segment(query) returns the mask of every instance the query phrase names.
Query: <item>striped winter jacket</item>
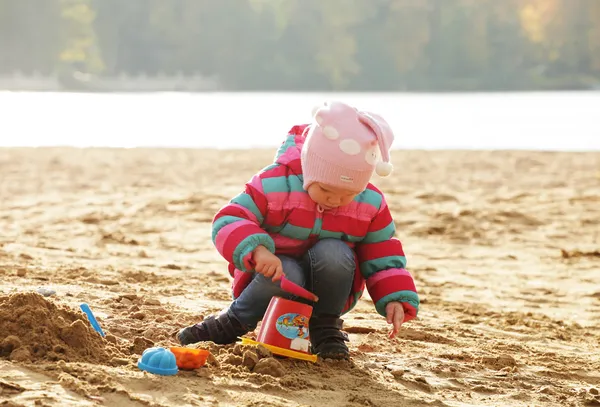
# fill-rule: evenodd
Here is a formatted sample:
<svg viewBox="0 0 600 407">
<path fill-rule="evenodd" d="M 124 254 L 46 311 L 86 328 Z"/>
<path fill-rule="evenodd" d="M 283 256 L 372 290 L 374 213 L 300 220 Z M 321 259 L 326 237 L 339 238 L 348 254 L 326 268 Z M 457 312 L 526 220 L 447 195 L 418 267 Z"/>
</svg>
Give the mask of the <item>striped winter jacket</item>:
<svg viewBox="0 0 600 407">
<path fill-rule="evenodd" d="M 285 141 L 276 153 L 275 162 L 256 174 L 245 186 L 245 190 L 234 198 L 214 216 L 212 231 L 212 239 L 218 251 L 229 263 L 229 271 L 233 279 L 233 297 L 237 298 L 251 280 L 251 256 L 257 245 L 263 245 L 274 253 L 300 258 L 321 238 L 336 238 L 342 240 L 354 250 L 357 265 L 351 294 L 346 303 L 344 314 L 352 309 L 362 295 L 365 284 L 379 314 L 386 316 L 385 306 L 392 301 L 402 302 L 405 313 L 405 322 L 416 317 L 419 305 L 419 299 L 412 276 L 405 268 L 406 260 L 401 243 L 395 236 L 395 225 L 383 195 L 372 183 L 348 205 L 320 213 L 317 209 L 317 205 L 303 188 L 303 179 L 300 156 L 308 124 L 292 127 Z"/>
</svg>

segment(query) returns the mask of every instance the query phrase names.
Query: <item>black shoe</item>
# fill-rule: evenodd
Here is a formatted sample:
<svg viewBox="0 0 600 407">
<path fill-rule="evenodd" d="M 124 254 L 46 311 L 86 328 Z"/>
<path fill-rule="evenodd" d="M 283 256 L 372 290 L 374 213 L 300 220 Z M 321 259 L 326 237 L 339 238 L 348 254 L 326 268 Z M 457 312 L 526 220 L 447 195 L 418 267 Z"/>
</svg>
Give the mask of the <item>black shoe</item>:
<svg viewBox="0 0 600 407">
<path fill-rule="evenodd" d="M 186 345 L 204 341 L 211 341 L 219 345 L 230 344 L 236 342 L 239 336 L 246 334 L 248 331 L 237 318 L 230 313 L 226 312 L 216 317 L 210 316 L 200 323 L 181 329 L 177 335 L 177 339 L 182 345 Z"/>
<path fill-rule="evenodd" d="M 349 359 L 349 351 L 345 342 L 349 341 L 347 334 L 341 331 L 344 321 L 335 316 L 321 316 L 319 317 L 312 317 L 309 322 L 309 334 L 311 342 L 313 354 L 318 354 L 321 358 L 340 359 Z"/>
</svg>

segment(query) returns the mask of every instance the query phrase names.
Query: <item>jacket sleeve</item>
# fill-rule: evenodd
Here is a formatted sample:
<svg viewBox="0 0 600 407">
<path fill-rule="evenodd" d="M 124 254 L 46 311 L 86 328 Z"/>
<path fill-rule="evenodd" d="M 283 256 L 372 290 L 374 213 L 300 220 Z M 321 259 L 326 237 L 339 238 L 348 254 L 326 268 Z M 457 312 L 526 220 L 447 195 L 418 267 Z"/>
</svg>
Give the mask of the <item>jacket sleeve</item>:
<svg viewBox="0 0 600 407">
<path fill-rule="evenodd" d="M 400 241 L 395 236 L 395 225 L 386 202 L 382 195 L 381 205 L 376 215 L 371 222 L 368 232 L 364 239 L 356 245 L 356 250 L 360 271 L 366 281 L 367 289 L 375 304 L 377 312 L 382 316 L 386 316 L 386 307 L 388 303 L 396 301 L 402 303 L 405 315 L 404 322 L 409 321 L 417 316 L 420 302 L 412 276 L 406 269 L 406 258 Z"/>
<path fill-rule="evenodd" d="M 251 262 L 252 252 L 261 244 L 274 253 L 275 249 L 274 241 L 266 231 L 261 227 L 267 212 L 267 199 L 262 188 L 262 177 L 264 171 L 253 176 L 251 180 L 245 184 L 245 190 L 235 197 L 226 205 L 218 211 L 213 220 L 212 227 L 212 241 L 221 255 L 231 264 L 241 271 L 249 271 L 253 269 Z"/>
</svg>

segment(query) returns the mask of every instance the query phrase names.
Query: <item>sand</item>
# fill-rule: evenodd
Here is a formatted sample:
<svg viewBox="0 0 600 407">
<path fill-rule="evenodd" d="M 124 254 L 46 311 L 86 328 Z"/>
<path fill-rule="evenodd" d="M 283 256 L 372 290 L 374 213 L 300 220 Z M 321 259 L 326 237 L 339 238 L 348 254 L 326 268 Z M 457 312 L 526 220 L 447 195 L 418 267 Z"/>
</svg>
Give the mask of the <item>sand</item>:
<svg viewBox="0 0 600 407">
<path fill-rule="evenodd" d="M 0 149 L 0 406 L 389 406 L 600 406 L 600 154 L 524 152 L 395 152 L 396 175 L 388 179 L 374 179 L 386 193 L 422 299 L 419 319 L 405 325 L 398 339 L 387 339 L 387 323 L 377 315 L 367 294 L 345 319 L 352 357 L 351 362 L 306 362 L 275 358 L 236 346 L 207 346 L 214 354 L 207 366 L 170 377 L 156 376 L 140 371 L 135 364 L 144 348 L 171 345 L 176 330 L 228 305 L 230 280 L 224 263 L 210 242 L 210 222 L 216 210 L 235 194 L 256 170 L 269 163 L 274 151 L 133 150 L 48 148 L 44 149 Z M 83 301 L 92 306 L 107 337 L 97 336 L 78 307 Z M 41 287 L 57 291 L 47 298 L 35 292 Z"/>
</svg>

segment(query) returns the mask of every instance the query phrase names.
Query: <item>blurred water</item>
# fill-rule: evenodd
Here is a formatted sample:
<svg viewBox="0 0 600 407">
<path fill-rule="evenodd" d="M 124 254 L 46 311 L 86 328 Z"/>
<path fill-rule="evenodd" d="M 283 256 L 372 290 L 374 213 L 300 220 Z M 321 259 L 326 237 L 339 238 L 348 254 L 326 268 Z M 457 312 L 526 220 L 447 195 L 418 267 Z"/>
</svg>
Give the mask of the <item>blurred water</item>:
<svg viewBox="0 0 600 407">
<path fill-rule="evenodd" d="M 278 146 L 290 126 L 309 121 L 312 106 L 326 99 L 340 99 L 361 108 L 375 111 L 387 118 L 396 134 L 395 148 L 426 149 L 490 149 L 579 150 L 600 150 L 600 92 L 459 94 L 328 94 L 306 93 L 208 93 L 196 94 L 176 93 L 112 94 L 0 92 L 0 146 L 54 146 L 58 145 L 127 147 L 148 146 L 238 148 Z"/>
</svg>

